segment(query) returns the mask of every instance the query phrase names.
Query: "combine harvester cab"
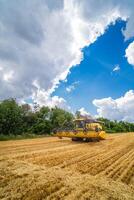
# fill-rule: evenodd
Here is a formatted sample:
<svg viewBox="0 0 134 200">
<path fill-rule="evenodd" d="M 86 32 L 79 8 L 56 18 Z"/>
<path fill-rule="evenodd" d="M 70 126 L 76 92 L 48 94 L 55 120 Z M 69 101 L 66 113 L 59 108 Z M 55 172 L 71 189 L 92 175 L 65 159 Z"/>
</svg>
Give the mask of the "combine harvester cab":
<svg viewBox="0 0 134 200">
<path fill-rule="evenodd" d="M 80 118 L 75 120 L 74 119 L 75 124 L 75 128 L 71 130 L 65 129 L 64 130 L 60 129 L 56 130 L 55 132 L 55 136 L 59 137 L 61 140 L 63 137 L 67 137 L 72 138 L 72 141 L 87 141 L 85 142 L 92 141 L 97 141 L 104 140 L 106 138 L 106 134 L 102 127 L 102 122 L 97 121 L 97 120 L 85 118 Z"/>
</svg>

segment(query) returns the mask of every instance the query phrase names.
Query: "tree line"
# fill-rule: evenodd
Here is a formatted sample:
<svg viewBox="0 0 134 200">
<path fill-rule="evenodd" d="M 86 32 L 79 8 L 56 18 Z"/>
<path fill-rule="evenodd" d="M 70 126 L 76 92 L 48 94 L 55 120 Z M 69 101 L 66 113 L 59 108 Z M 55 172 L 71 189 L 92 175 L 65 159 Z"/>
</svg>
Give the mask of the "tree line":
<svg viewBox="0 0 134 200">
<path fill-rule="evenodd" d="M 110 120 L 103 118 L 98 118 L 99 121 L 103 122 L 103 124 L 104 128 L 107 133 L 113 133 L 128 132 L 134 132 L 134 123 L 130 123 L 125 121 L 115 121 L 117 120 L 111 121 Z"/>
<path fill-rule="evenodd" d="M 74 127 L 73 121 L 75 117 L 73 114 L 57 107 L 51 108 L 44 106 L 40 108 L 35 104 L 33 111 L 29 105 L 30 104 L 26 104 L 20 105 L 18 104 L 15 99 L 7 99 L 9 100 L 5 100 L 0 103 L 0 134 L 3 135 L 7 135 L 7 136 L 12 134 L 15 135 L 20 135 L 25 133 L 41 135 L 42 134 L 47 134 L 45 135 L 51 134 L 53 130 L 60 128 L 70 128 L 70 129 Z M 134 132 L 134 123 L 130 123 L 121 121 L 119 122 L 115 121 L 111 121 L 107 119 L 101 118 L 97 119 L 103 122 L 103 127 L 106 131 L 111 133 L 120 132 Z M 76 114 L 78 117 L 80 113 L 77 110 Z"/>
<path fill-rule="evenodd" d="M 70 113 L 64 110 L 57 107 L 53 108 L 46 107 L 42 107 L 39 109 L 37 105 L 34 106 L 34 110 L 32 110 L 29 104 L 20 105 L 14 100 L 16 99 L 7 99 L 9 100 L 5 100 L 0 103 L 0 134 L 8 135 L 13 134 L 17 135 L 18 134 L 28 133 L 43 134 L 50 134 L 54 129 L 62 127 L 66 127 L 68 123 L 72 124 L 71 123 L 73 120 L 73 114 Z"/>
</svg>

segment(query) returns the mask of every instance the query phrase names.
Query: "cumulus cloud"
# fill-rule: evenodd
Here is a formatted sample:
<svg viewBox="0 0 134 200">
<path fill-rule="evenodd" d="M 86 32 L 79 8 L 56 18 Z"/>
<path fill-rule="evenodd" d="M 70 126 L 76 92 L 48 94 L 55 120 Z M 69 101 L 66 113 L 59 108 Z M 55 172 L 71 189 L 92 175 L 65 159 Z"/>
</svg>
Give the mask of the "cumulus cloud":
<svg viewBox="0 0 134 200">
<path fill-rule="evenodd" d="M 133 113 L 134 107 L 134 90 L 129 90 L 131 91 L 126 92 L 124 96 L 120 97 L 121 98 L 114 99 L 110 97 L 101 99 L 95 99 L 93 102 L 93 103 L 97 108 L 97 112 L 99 117 L 102 117 L 107 118 L 113 120 L 120 120 L 134 122 L 134 111 Z"/>
<path fill-rule="evenodd" d="M 79 83 L 79 81 L 76 81 L 70 85 L 67 87 L 66 86 L 66 91 L 69 93 L 73 91 L 74 89 L 75 91 L 75 89 Z"/>
<path fill-rule="evenodd" d="M 91 116 L 91 114 L 87 111 L 86 110 L 83 106 L 82 108 L 81 108 L 78 110 L 82 116 Z"/>
<path fill-rule="evenodd" d="M 121 0 L 111 0 L 107 1 L 101 0 L 96 1 L 88 0 L 60 0 L 56 1 L 48 0 L 23 0 L 1 0 L 0 3 L 0 79 L 0 83 L 1 87 L 0 92 L 0 99 L 11 97 L 22 98 L 33 97 L 37 100 L 39 100 L 40 93 L 46 93 L 42 97 L 43 99 L 45 95 L 52 104 L 56 101 L 52 99 L 52 94 L 60 81 L 65 80 L 72 66 L 80 63 L 83 58 L 83 55 L 81 49 L 86 46 L 96 41 L 97 38 L 104 33 L 108 25 L 120 17 L 123 19 L 128 19 L 127 29 L 123 32 L 126 38 L 131 37 L 134 33 L 133 24 L 134 20 L 133 13 L 134 3 L 130 0 L 123 0 L 123 4 Z M 40 90 L 36 87 L 35 82 L 40 86 Z"/>
<path fill-rule="evenodd" d="M 70 108 L 67 104 L 66 100 L 64 98 L 56 96 L 52 96 L 48 94 L 45 90 L 38 90 L 36 94 L 35 92 L 33 95 L 33 101 L 38 102 L 39 105 L 42 106 L 44 105 L 49 107 L 52 108 L 56 106 L 62 108 L 66 110 L 70 110 Z"/>
<path fill-rule="evenodd" d="M 126 55 L 125 55 L 127 59 L 129 64 L 134 65 L 134 42 L 130 43 L 130 44 L 126 50 Z"/>
<path fill-rule="evenodd" d="M 119 71 L 120 70 L 120 66 L 119 65 L 115 65 L 113 69 L 113 72 Z"/>
<path fill-rule="evenodd" d="M 52 96 L 51 93 L 52 93 L 51 89 L 46 91 L 40 87 L 40 86 L 37 81 L 33 81 L 35 82 L 33 83 L 36 88 L 37 89 L 33 92 L 32 97 L 32 99 L 33 103 L 37 103 L 41 106 L 45 106 L 44 105 L 49 107 L 52 108 L 56 106 L 62 108 L 66 110 L 71 110 L 70 106 L 69 106 L 64 98 L 54 95 L 56 96 Z"/>
</svg>

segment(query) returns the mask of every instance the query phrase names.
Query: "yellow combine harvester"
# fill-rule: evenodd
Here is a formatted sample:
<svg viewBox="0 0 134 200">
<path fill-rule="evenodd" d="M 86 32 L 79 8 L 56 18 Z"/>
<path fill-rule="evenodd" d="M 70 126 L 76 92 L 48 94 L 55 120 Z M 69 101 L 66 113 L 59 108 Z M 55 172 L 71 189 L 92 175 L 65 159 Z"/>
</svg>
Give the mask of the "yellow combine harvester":
<svg viewBox="0 0 134 200">
<path fill-rule="evenodd" d="M 103 131 L 102 127 L 101 122 L 98 121 L 93 119 L 84 118 L 81 118 L 74 120 L 75 126 L 75 128 L 71 130 L 66 129 L 62 130 L 61 129 L 57 130 L 55 136 L 60 137 L 58 138 L 62 139 L 62 137 L 67 137 L 72 138 L 72 141 L 97 141 L 102 140 L 106 138 L 106 134 L 105 131 Z"/>
</svg>

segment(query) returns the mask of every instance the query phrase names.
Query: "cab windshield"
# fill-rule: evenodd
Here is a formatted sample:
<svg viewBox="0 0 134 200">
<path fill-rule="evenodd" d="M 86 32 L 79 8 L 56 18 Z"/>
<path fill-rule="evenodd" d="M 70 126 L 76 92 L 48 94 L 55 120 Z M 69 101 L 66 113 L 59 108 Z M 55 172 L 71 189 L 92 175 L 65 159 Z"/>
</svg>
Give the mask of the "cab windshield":
<svg viewBox="0 0 134 200">
<path fill-rule="evenodd" d="M 83 121 L 76 121 L 75 124 L 76 124 L 76 128 L 84 128 L 85 126 L 85 122 Z"/>
</svg>

